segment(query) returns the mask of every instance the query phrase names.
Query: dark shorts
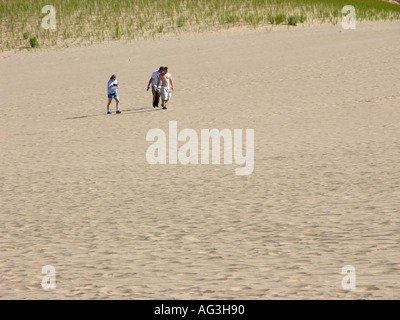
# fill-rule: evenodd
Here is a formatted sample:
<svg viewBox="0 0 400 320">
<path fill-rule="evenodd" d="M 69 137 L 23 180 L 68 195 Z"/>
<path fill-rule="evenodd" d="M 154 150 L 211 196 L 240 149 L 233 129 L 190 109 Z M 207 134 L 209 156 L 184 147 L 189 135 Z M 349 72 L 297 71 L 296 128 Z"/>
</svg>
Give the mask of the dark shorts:
<svg viewBox="0 0 400 320">
<path fill-rule="evenodd" d="M 114 98 L 118 97 L 118 93 L 111 93 L 113 94 L 108 94 L 108 98 Z"/>
<path fill-rule="evenodd" d="M 156 87 L 157 86 L 152 86 L 152 91 L 153 97 L 155 95 Z"/>
</svg>

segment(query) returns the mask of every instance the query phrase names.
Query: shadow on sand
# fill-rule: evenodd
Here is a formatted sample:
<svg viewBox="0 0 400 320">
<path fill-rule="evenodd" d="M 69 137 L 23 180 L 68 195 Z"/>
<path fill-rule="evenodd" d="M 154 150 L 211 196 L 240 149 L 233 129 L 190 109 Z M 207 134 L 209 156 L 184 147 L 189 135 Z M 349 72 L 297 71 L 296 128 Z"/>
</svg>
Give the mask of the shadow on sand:
<svg viewBox="0 0 400 320">
<path fill-rule="evenodd" d="M 151 108 L 153 109 L 147 108 L 140 108 L 138 109 L 133 109 L 121 110 L 121 115 L 127 114 L 131 114 L 149 112 L 153 112 L 163 110 L 159 108 Z M 102 114 L 85 115 L 73 117 L 65 118 L 62 120 L 68 120 L 79 119 L 95 117 L 103 116 L 107 116 L 107 114 L 105 113 L 100 113 Z M 115 111 L 112 111 L 113 114 L 115 114 Z"/>
</svg>

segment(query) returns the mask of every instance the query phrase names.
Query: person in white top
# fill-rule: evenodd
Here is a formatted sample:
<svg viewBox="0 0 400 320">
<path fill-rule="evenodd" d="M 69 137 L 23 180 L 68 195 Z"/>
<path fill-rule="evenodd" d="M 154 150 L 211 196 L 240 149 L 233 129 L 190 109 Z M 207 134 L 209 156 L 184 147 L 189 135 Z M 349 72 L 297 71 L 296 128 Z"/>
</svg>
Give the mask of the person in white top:
<svg viewBox="0 0 400 320">
<path fill-rule="evenodd" d="M 166 105 L 169 100 L 171 97 L 171 89 L 174 90 L 174 85 L 172 79 L 172 77 L 170 73 L 168 73 L 168 67 L 165 66 L 163 69 L 163 73 L 160 75 L 157 84 L 157 88 L 161 82 L 161 87 L 160 92 L 161 90 L 162 105 L 161 105 L 163 109 L 167 109 Z"/>
<path fill-rule="evenodd" d="M 163 72 L 163 68 L 162 66 L 159 68 L 160 69 L 153 72 L 151 78 L 150 78 L 148 83 L 147 90 L 149 90 L 151 84 L 152 88 L 152 99 L 153 107 L 156 107 L 154 106 L 156 90 L 162 88 L 160 87 L 157 88 L 157 84 L 159 77 L 162 73 Z M 157 106 L 158 108 L 158 105 Z"/>
<path fill-rule="evenodd" d="M 107 93 L 108 97 L 107 110 L 107 114 L 111 114 L 109 108 L 113 98 L 116 102 L 116 113 L 119 114 L 122 112 L 119 109 L 119 102 L 120 102 L 118 94 L 119 83 L 118 82 L 114 73 L 110 78 L 107 84 Z"/>
</svg>

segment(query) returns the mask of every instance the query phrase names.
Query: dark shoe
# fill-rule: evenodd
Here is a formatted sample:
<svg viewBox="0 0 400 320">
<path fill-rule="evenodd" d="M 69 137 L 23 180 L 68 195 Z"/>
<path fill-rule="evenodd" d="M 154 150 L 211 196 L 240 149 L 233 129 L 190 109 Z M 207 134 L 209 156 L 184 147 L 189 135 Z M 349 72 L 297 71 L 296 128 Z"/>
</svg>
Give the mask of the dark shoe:
<svg viewBox="0 0 400 320">
<path fill-rule="evenodd" d="M 122 112 L 118 110 L 118 111 L 115 112 L 118 114 L 120 114 Z"/>
<path fill-rule="evenodd" d="M 110 110 L 109 112 L 108 110 L 107 114 L 111 114 Z"/>
<path fill-rule="evenodd" d="M 163 106 L 162 109 L 167 109 L 167 107 Z"/>
</svg>

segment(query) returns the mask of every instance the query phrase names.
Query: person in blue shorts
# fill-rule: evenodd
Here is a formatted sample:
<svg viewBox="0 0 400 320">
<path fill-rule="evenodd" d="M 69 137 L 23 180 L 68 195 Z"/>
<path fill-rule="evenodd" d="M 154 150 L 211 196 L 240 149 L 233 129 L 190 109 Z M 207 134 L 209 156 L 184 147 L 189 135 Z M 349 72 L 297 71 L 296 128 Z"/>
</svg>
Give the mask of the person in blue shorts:
<svg viewBox="0 0 400 320">
<path fill-rule="evenodd" d="M 111 114 L 109 108 L 113 98 L 116 102 L 116 113 L 120 115 L 121 111 L 119 111 L 119 102 L 120 102 L 117 90 L 118 90 L 118 82 L 115 74 L 113 74 L 107 84 L 107 91 L 108 99 L 107 110 L 107 114 Z"/>
</svg>

